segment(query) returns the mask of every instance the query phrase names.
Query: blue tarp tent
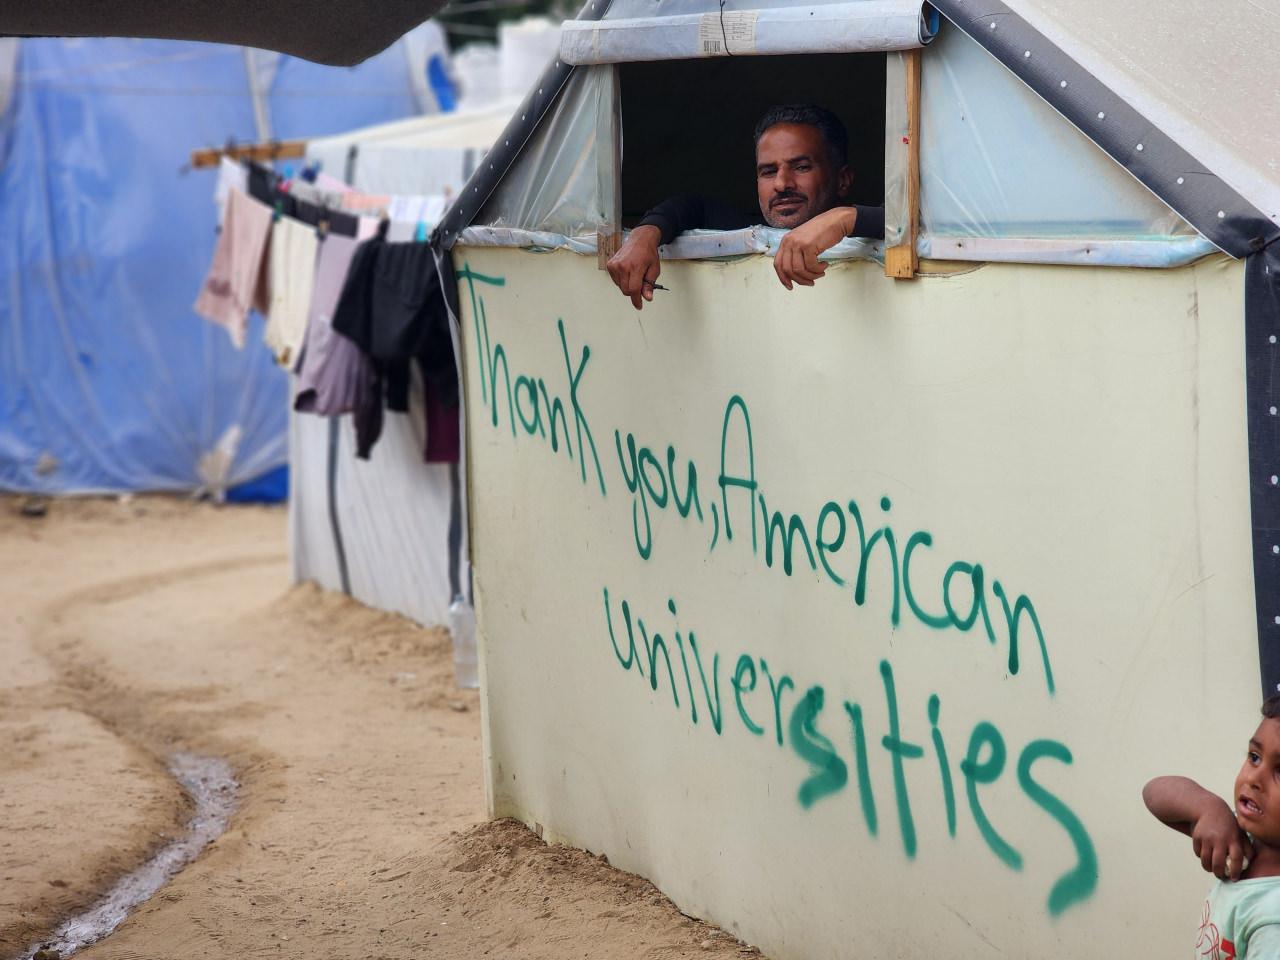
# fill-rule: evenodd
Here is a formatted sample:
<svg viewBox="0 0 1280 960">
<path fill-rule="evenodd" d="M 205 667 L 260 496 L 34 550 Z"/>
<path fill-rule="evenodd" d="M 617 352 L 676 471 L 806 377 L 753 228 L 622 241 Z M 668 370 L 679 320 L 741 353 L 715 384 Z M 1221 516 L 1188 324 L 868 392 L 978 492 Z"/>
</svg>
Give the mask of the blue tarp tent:
<svg viewBox="0 0 1280 960">
<path fill-rule="evenodd" d="M 286 465 L 287 378 L 259 343 L 262 320 L 254 317 L 246 350 L 234 350 L 224 332 L 200 320 L 191 310 L 215 244 L 214 175 L 185 167 L 192 148 L 263 139 L 320 136 L 435 109 L 428 80 L 433 51 L 442 51 L 439 29 L 428 23 L 377 56 L 354 68 L 326 67 L 273 53 L 193 42 L 119 39 L 0 39 L 0 489 L 57 494 L 233 486 L 277 472 Z M 217 469 L 218 456 L 230 453 L 228 470 Z M 258 494 L 284 489 L 268 484 Z"/>
</svg>

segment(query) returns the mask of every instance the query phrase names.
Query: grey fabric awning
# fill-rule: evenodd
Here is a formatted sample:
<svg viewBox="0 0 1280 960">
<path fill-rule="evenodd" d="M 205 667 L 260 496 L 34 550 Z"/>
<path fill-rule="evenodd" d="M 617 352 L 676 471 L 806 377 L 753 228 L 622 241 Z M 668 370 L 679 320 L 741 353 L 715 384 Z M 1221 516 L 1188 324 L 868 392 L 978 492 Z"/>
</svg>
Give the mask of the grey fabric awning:
<svg viewBox="0 0 1280 960">
<path fill-rule="evenodd" d="M 376 54 L 443 7 L 444 0 L 190 0 L 11 0 L 0 5 L 0 36 L 106 36 L 209 41 L 273 50 L 321 63 L 350 66 Z"/>
</svg>

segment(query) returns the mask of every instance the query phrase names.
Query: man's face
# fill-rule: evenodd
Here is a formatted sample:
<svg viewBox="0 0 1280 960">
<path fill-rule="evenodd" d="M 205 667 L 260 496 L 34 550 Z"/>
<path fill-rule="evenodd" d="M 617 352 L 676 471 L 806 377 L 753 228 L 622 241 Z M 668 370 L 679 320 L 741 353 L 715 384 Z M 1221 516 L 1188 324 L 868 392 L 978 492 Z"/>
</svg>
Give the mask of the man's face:
<svg viewBox="0 0 1280 960">
<path fill-rule="evenodd" d="M 847 166 L 835 167 L 820 129 L 811 125 L 783 123 L 772 126 L 760 137 L 756 147 L 756 163 L 758 198 L 764 220 L 770 226 L 788 230 L 837 205 L 850 188 L 851 176 Z"/>
<path fill-rule="evenodd" d="M 1260 841 L 1269 845 L 1280 845 L 1280 720 L 1264 719 L 1250 741 L 1245 760 L 1236 779 L 1234 805 L 1239 825 Z"/>
</svg>

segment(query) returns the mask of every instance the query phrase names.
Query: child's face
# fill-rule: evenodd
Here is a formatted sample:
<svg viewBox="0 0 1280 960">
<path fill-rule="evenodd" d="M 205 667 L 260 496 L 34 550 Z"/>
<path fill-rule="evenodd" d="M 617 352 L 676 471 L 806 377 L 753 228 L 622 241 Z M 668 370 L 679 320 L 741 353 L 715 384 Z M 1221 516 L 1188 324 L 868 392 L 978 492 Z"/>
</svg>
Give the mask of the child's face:
<svg viewBox="0 0 1280 960">
<path fill-rule="evenodd" d="M 1280 720 L 1264 719 L 1250 741 L 1246 757 L 1235 782 L 1234 804 L 1239 824 L 1257 840 L 1270 846 L 1280 846 Z"/>
</svg>

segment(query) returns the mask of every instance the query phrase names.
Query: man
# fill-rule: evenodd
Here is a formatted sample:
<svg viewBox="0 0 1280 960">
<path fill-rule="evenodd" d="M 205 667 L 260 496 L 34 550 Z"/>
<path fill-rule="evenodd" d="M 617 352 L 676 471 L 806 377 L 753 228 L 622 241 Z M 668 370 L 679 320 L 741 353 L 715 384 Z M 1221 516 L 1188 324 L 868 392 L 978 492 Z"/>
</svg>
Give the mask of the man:
<svg viewBox="0 0 1280 960">
<path fill-rule="evenodd" d="M 817 256 L 850 235 L 883 239 L 884 225 L 883 208 L 844 205 L 853 177 L 847 163 L 847 135 L 841 121 L 833 113 L 817 106 L 791 105 L 770 108 L 755 129 L 757 191 L 761 214 L 769 226 L 791 230 L 782 240 L 773 265 L 782 284 L 790 291 L 795 283 L 811 287 L 827 268 Z M 658 248 L 689 228 L 738 229 L 752 225 L 754 219 L 709 198 L 691 196 L 668 199 L 648 212 L 606 266 L 612 279 L 638 310 L 652 294 L 661 269 Z"/>
</svg>

